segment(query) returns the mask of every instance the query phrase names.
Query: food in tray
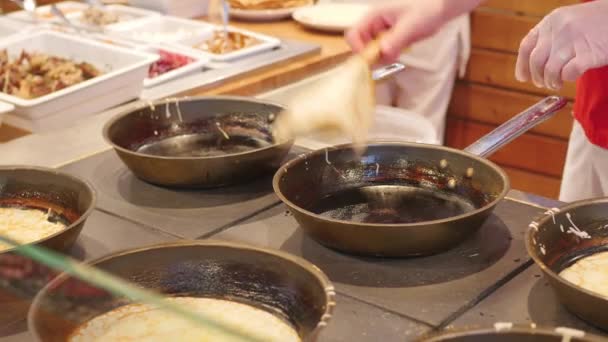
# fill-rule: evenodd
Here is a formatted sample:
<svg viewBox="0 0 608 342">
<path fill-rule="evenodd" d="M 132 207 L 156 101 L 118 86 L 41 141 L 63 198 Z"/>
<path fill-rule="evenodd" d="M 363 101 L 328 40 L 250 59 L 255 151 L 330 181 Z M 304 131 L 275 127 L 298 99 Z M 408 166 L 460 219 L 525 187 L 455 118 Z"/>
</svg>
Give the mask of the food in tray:
<svg viewBox="0 0 608 342">
<path fill-rule="evenodd" d="M 25 244 L 34 242 L 59 232 L 66 229 L 67 225 L 62 222 L 58 222 L 54 220 L 51 211 L 45 212 L 41 210 L 24 208 L 0 207 L 0 234 L 8 237 L 18 242 Z M 12 247 L 6 244 L 0 243 L 0 252 L 12 248 Z"/>
<path fill-rule="evenodd" d="M 239 341 L 240 339 L 217 330 L 207 329 L 202 328 L 173 314 L 148 305 L 138 304 L 131 304 L 119 308 L 97 317 L 86 323 L 75 332 L 70 338 L 70 342 L 121 341 L 153 341 L 164 342 L 168 340 L 181 341 L 219 341 Z M 288 324 L 274 315 L 251 306 L 221 299 L 184 297 L 167 299 L 175 304 L 182 306 L 199 313 L 204 317 L 209 317 L 236 329 L 242 333 L 253 333 L 262 337 L 264 341 L 290 342 L 301 341 L 295 330 Z"/>
<path fill-rule="evenodd" d="M 104 26 L 136 19 L 139 17 L 130 13 L 120 12 L 92 6 L 83 11 L 80 21 L 85 24 L 95 26 Z"/>
<path fill-rule="evenodd" d="M 577 261 L 572 265 L 560 272 L 560 276 L 569 281 L 587 290 L 608 298 L 608 251 L 594 254 L 583 258 Z"/>
<path fill-rule="evenodd" d="M 81 19 L 82 22 L 89 25 L 99 26 L 103 26 L 113 24 L 118 22 L 121 20 L 121 16 L 117 13 L 113 11 L 104 10 L 104 9 L 92 6 L 83 11 Z"/>
<path fill-rule="evenodd" d="M 6 49 L 0 51 L 0 91 L 6 94 L 15 96 L 25 99 L 34 99 L 85 81 L 101 75 L 101 71 L 91 64 L 84 62 L 78 62 L 68 59 L 41 53 L 22 51 L 18 58 L 11 58 Z"/>
<path fill-rule="evenodd" d="M 315 2 L 312 0 L 227 0 L 232 8 L 248 10 L 280 9 L 300 7 L 313 4 Z"/>
<path fill-rule="evenodd" d="M 179 54 L 166 51 L 161 49 L 157 52 L 160 55 L 160 59 L 151 65 L 149 71 L 148 77 L 153 78 L 182 67 L 187 65 L 195 61 L 193 58 Z"/>
<path fill-rule="evenodd" d="M 136 40 L 141 42 L 152 43 L 160 43 L 173 42 L 181 40 L 190 39 L 196 36 L 200 33 L 195 30 L 190 30 L 182 28 L 178 28 L 180 29 L 170 31 L 160 32 L 151 32 L 143 30 L 139 31 L 129 32 L 124 33 L 131 39 Z"/>
<path fill-rule="evenodd" d="M 216 30 L 211 38 L 193 46 L 194 48 L 215 54 L 225 54 L 246 48 L 260 43 L 260 41 L 256 38 L 239 32 L 229 31 L 226 37 L 223 30 Z"/>
</svg>

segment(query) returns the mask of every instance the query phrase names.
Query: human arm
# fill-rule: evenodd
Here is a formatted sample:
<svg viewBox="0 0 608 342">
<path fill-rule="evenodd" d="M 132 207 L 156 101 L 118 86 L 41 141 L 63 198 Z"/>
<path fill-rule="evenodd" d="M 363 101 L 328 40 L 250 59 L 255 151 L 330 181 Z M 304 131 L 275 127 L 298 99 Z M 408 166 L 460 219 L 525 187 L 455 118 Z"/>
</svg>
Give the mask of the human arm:
<svg viewBox="0 0 608 342">
<path fill-rule="evenodd" d="M 360 22 L 347 32 L 346 39 L 354 51 L 359 52 L 372 40 L 382 33 L 386 32 L 382 37 L 380 43 L 381 54 L 383 62 L 391 62 L 398 58 L 404 48 L 415 42 L 431 36 L 444 24 L 450 20 L 473 9 L 485 0 L 401 0 L 390 4 L 378 6 L 371 10 Z"/>
</svg>

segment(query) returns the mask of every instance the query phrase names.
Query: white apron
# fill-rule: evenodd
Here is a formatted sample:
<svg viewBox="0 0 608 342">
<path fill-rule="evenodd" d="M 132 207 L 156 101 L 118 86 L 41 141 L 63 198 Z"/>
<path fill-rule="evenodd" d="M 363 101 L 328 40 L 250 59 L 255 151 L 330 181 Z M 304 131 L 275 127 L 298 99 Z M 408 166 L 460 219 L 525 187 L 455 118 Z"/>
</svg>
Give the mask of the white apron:
<svg viewBox="0 0 608 342">
<path fill-rule="evenodd" d="M 560 196 L 560 201 L 569 202 L 585 199 L 608 196 L 608 178 L 606 175 L 608 171 L 608 150 L 604 149 L 593 144 L 587 139 L 583 130 L 579 123 L 575 121 L 569 142 L 564 172 L 561 185 Z"/>
</svg>

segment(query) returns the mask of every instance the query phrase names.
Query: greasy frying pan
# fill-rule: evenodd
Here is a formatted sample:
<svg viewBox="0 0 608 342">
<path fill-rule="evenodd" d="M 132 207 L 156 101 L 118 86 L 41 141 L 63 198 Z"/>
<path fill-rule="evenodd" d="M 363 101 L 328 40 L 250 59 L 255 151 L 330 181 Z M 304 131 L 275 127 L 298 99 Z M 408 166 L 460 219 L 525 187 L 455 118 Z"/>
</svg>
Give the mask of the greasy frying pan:
<svg viewBox="0 0 608 342">
<path fill-rule="evenodd" d="M 275 171 L 288 153 L 293 142 L 275 143 L 270 130 L 275 117 L 284 110 L 281 106 L 264 101 L 241 97 L 216 96 L 179 99 L 168 99 L 149 104 L 142 104 L 135 109 L 126 111 L 107 123 L 104 129 L 104 137 L 114 148 L 120 158 L 135 175 L 145 181 L 162 186 L 200 188 L 224 186 L 248 181 L 266 173 Z"/>
<path fill-rule="evenodd" d="M 526 246 L 529 254 L 544 273 L 555 291 L 557 296 L 567 309 L 582 319 L 604 330 L 608 330 L 608 299 L 574 284 L 560 277 L 559 273 L 579 259 L 596 253 L 608 251 L 608 198 L 597 199 L 575 202 L 565 206 L 560 209 L 554 208 L 546 212 L 539 220 L 532 222 L 526 236 Z"/>
<path fill-rule="evenodd" d="M 361 158 L 355 155 L 350 144 L 315 151 L 301 156 L 287 163 L 276 173 L 273 183 L 275 192 L 288 207 L 304 231 L 323 245 L 349 253 L 364 255 L 398 257 L 433 254 L 452 248 L 470 236 L 480 227 L 509 189 L 508 177 L 502 169 L 484 158 L 532 127 L 546 120 L 565 105 L 566 101 L 559 97 L 548 97 L 510 120 L 463 151 L 446 147 L 413 143 L 371 143 Z"/>
<path fill-rule="evenodd" d="M 282 252 L 225 242 L 211 241 L 182 241 L 163 244 L 116 253 L 91 262 L 94 266 L 128 280 L 146 289 L 154 290 L 169 296 L 186 296 L 225 299 L 252 305 L 276 315 L 292 325 L 304 341 L 314 341 L 331 317 L 335 303 L 334 287 L 318 268 L 304 260 Z M 94 317 L 126 304 L 124 300 L 109 296 L 99 296 L 88 301 L 67 298 L 61 295 L 70 278 L 63 274 L 42 290 L 35 299 L 29 315 L 29 327 L 36 340 L 44 342 L 67 341 L 69 336 L 80 326 Z M 49 311 L 49 307 L 64 310 L 65 314 Z M 73 310 L 87 303 L 86 310 Z"/>
<path fill-rule="evenodd" d="M 51 209 L 49 218 L 66 224 L 66 229 L 32 243 L 63 252 L 72 247 L 83 228 L 85 221 L 94 209 L 96 198 L 94 190 L 90 184 L 73 176 L 51 169 L 32 167 L 11 166 L 7 167 L 0 167 L 0 207 L 14 207 L 31 209 L 46 212 Z M 10 284 L 3 282 L 0 287 L 12 289 L 13 293 L 0 292 L 0 329 L 11 323 L 24 319 L 28 308 L 29 290 L 21 288 L 21 284 Z M 2 251 L 1 256 L 6 256 L 11 250 Z"/>
<path fill-rule="evenodd" d="M 94 209 L 96 200 L 95 191 L 89 183 L 74 176 L 52 169 L 33 167 L 9 166 L 0 168 L 0 207 L 14 207 L 34 209 L 46 212 L 50 209 L 50 219 L 65 223 L 67 228 L 55 234 L 35 242 L 36 244 L 62 252 L 66 251 L 73 246 L 83 227 L 85 221 Z"/>
<path fill-rule="evenodd" d="M 536 328 L 528 326 L 517 326 L 505 323 L 508 328 L 502 329 L 498 323 L 495 328 L 447 332 L 439 335 L 427 338 L 421 339 L 421 341 L 428 342 L 484 342 L 488 341 L 499 342 L 562 342 L 566 341 L 575 342 L 597 342 L 604 341 L 607 339 L 578 330 L 560 327 L 552 329 L 546 328 Z"/>
</svg>

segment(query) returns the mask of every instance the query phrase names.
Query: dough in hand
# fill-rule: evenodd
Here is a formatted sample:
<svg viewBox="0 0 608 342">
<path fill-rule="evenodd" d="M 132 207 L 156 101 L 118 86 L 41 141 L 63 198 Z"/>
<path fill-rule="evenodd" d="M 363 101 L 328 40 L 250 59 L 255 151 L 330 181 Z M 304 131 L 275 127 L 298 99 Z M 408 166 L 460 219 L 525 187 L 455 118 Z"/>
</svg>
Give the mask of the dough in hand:
<svg viewBox="0 0 608 342">
<path fill-rule="evenodd" d="M 352 57 L 343 64 L 328 72 L 322 77 L 308 86 L 291 99 L 286 110 L 278 116 L 273 128 L 273 133 L 277 141 L 284 141 L 308 134 L 321 132 L 336 135 L 346 135 L 352 138 L 353 143 L 361 148 L 367 142 L 368 132 L 372 124 L 375 106 L 375 85 L 369 65 L 362 56 L 357 55 Z"/>
</svg>

